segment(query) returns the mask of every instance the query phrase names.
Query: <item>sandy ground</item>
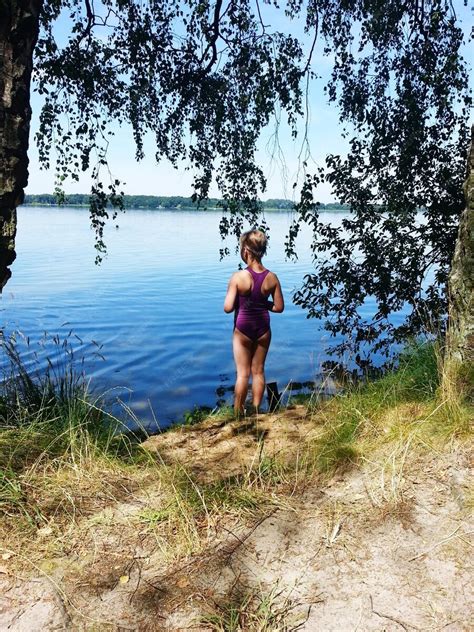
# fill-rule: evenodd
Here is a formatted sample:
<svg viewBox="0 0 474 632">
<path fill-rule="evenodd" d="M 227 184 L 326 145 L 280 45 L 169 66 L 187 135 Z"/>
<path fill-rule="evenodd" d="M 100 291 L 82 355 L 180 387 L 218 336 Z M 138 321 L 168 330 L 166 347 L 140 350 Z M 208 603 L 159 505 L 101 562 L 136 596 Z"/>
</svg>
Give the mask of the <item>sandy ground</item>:
<svg viewBox="0 0 474 632">
<path fill-rule="evenodd" d="M 472 463 L 467 448 L 454 445 L 441 454 L 430 452 L 406 460 L 403 475 L 367 461 L 325 481 L 301 487 L 287 502 L 273 507 L 245 524 L 230 519 L 214 526 L 205 551 L 175 564 L 164 564 L 163 554 L 150 532 L 137 527 L 135 515 L 157 500 L 152 486 L 138 493 L 126 503 L 120 503 L 84 520 L 81 533 L 82 544 L 71 542 L 71 550 L 61 558 L 44 560 L 30 576 L 18 575 L 8 555 L 0 559 L 0 630 L 20 631 L 55 630 L 211 630 L 204 617 L 223 610 L 229 603 L 241 604 L 250 593 L 257 597 L 271 595 L 273 611 L 281 613 L 278 624 L 265 628 L 244 622 L 244 629 L 355 632 L 414 630 L 474 631 L 474 595 L 472 565 Z M 222 475 L 235 473 L 252 462 L 258 440 L 265 436 L 266 451 L 277 453 L 283 449 L 294 450 L 314 429 L 300 407 L 284 419 L 262 415 L 258 424 L 249 421 L 224 425 L 210 421 L 200 427 L 149 439 L 149 449 L 158 450 L 164 461 L 182 461 L 206 482 Z"/>
</svg>

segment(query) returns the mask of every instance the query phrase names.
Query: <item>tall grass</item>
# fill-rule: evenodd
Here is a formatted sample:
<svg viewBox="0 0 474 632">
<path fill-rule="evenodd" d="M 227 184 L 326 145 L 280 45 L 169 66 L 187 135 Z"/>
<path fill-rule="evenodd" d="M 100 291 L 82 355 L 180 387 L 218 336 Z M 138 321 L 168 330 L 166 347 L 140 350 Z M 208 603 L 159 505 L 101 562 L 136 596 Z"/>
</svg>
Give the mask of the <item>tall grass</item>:
<svg viewBox="0 0 474 632">
<path fill-rule="evenodd" d="M 76 512 L 76 497 L 81 497 L 81 485 L 91 490 L 100 487 L 107 477 L 100 477 L 100 469 L 111 472 L 134 460 L 136 447 L 120 430 L 121 422 L 105 411 L 101 398 L 91 394 L 84 370 L 84 360 L 76 357 L 69 335 L 61 341 L 57 336 L 42 338 L 39 350 L 34 348 L 28 339 L 17 335 L 1 341 L 3 376 L 0 386 L 0 509 L 7 515 L 23 514 L 32 524 L 48 520 L 48 516 L 62 512 Z"/>
<path fill-rule="evenodd" d="M 351 465 L 361 457 L 364 449 L 372 450 L 375 445 L 398 438 L 404 442 L 414 433 L 420 437 L 422 433 L 431 439 L 453 435 L 462 435 L 469 432 L 473 412 L 471 403 L 458 391 L 446 389 L 445 366 L 441 347 L 436 341 L 411 343 L 400 355 L 396 367 L 379 379 L 349 386 L 344 393 L 339 394 L 327 402 L 312 408 L 312 414 L 322 422 L 322 431 L 314 445 L 313 454 L 316 466 L 320 471 L 331 472 L 336 468 Z"/>
<path fill-rule="evenodd" d="M 73 529 L 76 520 L 122 500 L 148 486 L 154 487 L 149 500 L 137 507 L 136 524 L 155 537 L 168 560 L 195 552 L 207 543 L 225 514 L 240 523 L 260 512 L 291 501 L 291 495 L 315 475 L 331 475 L 335 470 L 351 466 L 361 459 L 370 460 L 380 446 L 389 445 L 386 461 L 380 463 L 383 497 L 396 497 L 408 449 L 420 438 L 428 445 L 435 437 L 462 436 L 468 428 L 472 409 L 462 398 L 448 397 L 442 387 L 443 366 L 437 344 L 412 345 L 400 357 L 398 367 L 378 380 L 348 387 L 346 391 L 333 397 L 311 402 L 308 411 L 314 431 L 295 456 L 269 453 L 263 440 L 257 440 L 254 456 L 237 475 L 228 476 L 223 461 L 221 473 L 207 483 L 194 474 L 189 464 L 174 461 L 162 462 L 159 456 L 130 441 L 117 419 L 107 412 L 102 399 L 91 394 L 83 362 L 75 356 L 69 343 L 53 338 L 51 357 L 35 365 L 24 361 L 32 356 L 29 342 L 24 344 L 25 357 L 15 340 L 3 341 L 5 374 L 0 389 L 0 509 L 6 517 L 0 535 L 15 533 L 19 543 L 33 550 L 31 535 L 43 526 L 55 525 L 62 534 Z M 207 462 L 204 449 L 199 458 Z M 284 417 L 285 410 L 276 413 Z"/>
<path fill-rule="evenodd" d="M 34 537 L 42 527 L 57 530 L 59 542 L 68 531 L 72 535 L 78 520 L 105 507 L 128 499 L 130 494 L 144 492 L 144 498 L 149 495 L 145 488 L 151 486 L 151 501 L 140 507 L 137 519 L 142 526 L 154 535 L 166 558 L 171 559 L 197 551 L 206 541 L 205 533 L 226 513 L 242 518 L 268 507 L 277 477 L 283 477 L 277 463 L 265 457 L 259 445 L 255 461 L 241 475 L 229 477 L 223 474 L 222 479 L 207 483 L 198 480 L 184 464 L 164 464 L 159 455 L 142 448 L 123 432 L 123 423 L 108 412 L 101 398 L 91 395 L 82 362 L 77 362 L 70 346 L 56 339 L 52 340 L 52 356 L 28 367 L 24 359 L 31 356 L 29 343 L 24 345 L 21 352 L 16 340 L 3 341 L 5 376 L 0 388 L 0 510 L 6 519 L 0 525 L 0 540 L 6 540 L 13 532 L 18 545 L 35 553 Z"/>
</svg>

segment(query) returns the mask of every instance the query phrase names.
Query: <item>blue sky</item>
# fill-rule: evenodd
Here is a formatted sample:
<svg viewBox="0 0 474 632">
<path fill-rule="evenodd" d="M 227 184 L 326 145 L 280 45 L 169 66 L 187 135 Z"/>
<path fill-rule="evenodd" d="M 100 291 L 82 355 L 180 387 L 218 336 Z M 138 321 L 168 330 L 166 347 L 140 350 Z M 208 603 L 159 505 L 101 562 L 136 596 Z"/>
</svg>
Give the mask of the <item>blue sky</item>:
<svg viewBox="0 0 474 632">
<path fill-rule="evenodd" d="M 186 169 L 187 163 L 182 163 L 177 170 L 164 160 L 156 165 L 153 138 L 147 138 L 145 145 L 145 158 L 137 164 L 134 156 L 135 150 L 130 127 L 112 127 L 114 134 L 109 145 L 109 164 L 113 175 L 125 183 L 124 190 L 126 194 L 163 195 L 191 195 L 193 173 Z M 345 144 L 340 134 L 337 109 L 327 103 L 322 89 L 329 76 L 332 61 L 322 55 L 322 44 L 321 39 L 313 57 L 313 68 L 320 77 L 312 83 L 310 90 L 308 139 L 311 152 L 308 169 L 316 164 L 322 164 L 327 153 L 344 153 Z M 271 125 L 263 131 L 259 144 L 258 161 L 263 167 L 267 180 L 267 189 L 262 198 L 290 198 L 294 195 L 292 184 L 303 175 L 300 158 L 301 148 L 301 137 L 293 140 L 286 126 L 282 123 L 279 130 L 279 141 L 280 151 L 275 151 L 274 137 L 275 125 Z M 41 106 L 41 98 L 36 94 L 32 94 L 33 113 L 30 140 L 30 159 L 28 193 L 52 193 L 54 189 L 54 168 L 46 171 L 40 169 L 37 149 L 33 137 L 38 127 L 38 118 Z M 263 5 L 268 14 L 263 20 L 277 30 L 288 30 L 281 12 L 275 13 L 268 5 Z M 85 172 L 79 182 L 67 181 L 63 188 L 69 193 L 90 191 L 90 176 Z M 467 33 L 472 13 L 462 0 L 454 1 Z M 329 185 L 321 185 L 318 196 L 321 202 L 333 201 Z M 59 21 L 57 31 L 58 39 L 64 39 L 67 32 L 67 23 Z M 303 35 L 301 25 L 292 25 L 292 31 L 306 39 L 306 46 L 310 45 L 309 37 Z M 211 190 L 211 196 L 219 196 L 216 187 Z"/>
</svg>

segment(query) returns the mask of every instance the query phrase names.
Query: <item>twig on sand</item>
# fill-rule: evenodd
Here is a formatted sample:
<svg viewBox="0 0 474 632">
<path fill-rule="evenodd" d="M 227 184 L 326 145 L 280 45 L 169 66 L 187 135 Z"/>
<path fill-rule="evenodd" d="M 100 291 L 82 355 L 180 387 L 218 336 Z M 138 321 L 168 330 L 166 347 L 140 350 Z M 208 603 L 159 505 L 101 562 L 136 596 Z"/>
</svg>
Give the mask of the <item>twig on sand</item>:
<svg viewBox="0 0 474 632">
<path fill-rule="evenodd" d="M 132 603 L 139 589 L 141 583 L 142 573 L 142 566 L 134 557 L 134 561 L 133 563 L 130 567 L 128 572 L 130 573 L 133 568 L 133 565 L 136 565 L 138 570 L 138 576 L 135 588 L 129 597 L 129 602 Z"/>
<path fill-rule="evenodd" d="M 68 597 L 65 592 L 51 576 L 27 557 L 17 553 L 21 559 L 23 559 L 29 563 L 43 576 L 50 586 L 56 599 L 57 604 L 60 610 L 64 624 L 68 627 L 72 620 L 69 610 L 69 606 L 80 614 L 80 612 Z M 0 547 L 1 550 L 8 554 L 15 555 L 15 552 L 6 548 Z M 41 597 L 36 601 L 39 601 L 43 598 Z M 32 580 L 36 582 L 37 580 Z"/>
<path fill-rule="evenodd" d="M 438 547 L 444 544 L 456 536 L 457 532 L 460 530 L 461 526 L 460 524 L 452 533 L 423 552 L 418 554 L 413 557 L 408 559 L 409 563 L 423 557 Z M 474 532 L 470 531 L 472 532 L 463 533 L 464 536 L 469 535 Z M 456 537 L 462 537 L 461 535 Z"/>
<path fill-rule="evenodd" d="M 280 509 L 276 507 L 268 513 L 262 516 L 247 532 L 242 538 L 238 538 L 233 532 L 232 534 L 238 541 L 235 546 L 229 547 L 226 551 L 224 547 L 224 553 L 227 559 L 230 559 L 237 549 L 244 544 L 263 522 L 270 518 Z"/>
<path fill-rule="evenodd" d="M 235 544 L 229 547 L 224 546 L 221 551 L 227 564 L 239 547 L 244 546 L 246 541 L 262 523 L 274 515 L 280 508 L 276 507 L 261 517 L 257 521 L 241 538 L 231 531 L 225 529 L 237 540 Z M 206 564 L 206 560 L 201 560 L 201 564 L 195 564 L 200 561 L 194 557 L 184 564 L 173 569 L 164 575 L 153 578 L 164 583 L 178 573 L 191 572 L 190 569 L 196 566 L 200 567 L 204 564 Z M 207 561 L 212 560 L 212 555 L 218 553 L 222 545 L 218 542 L 209 549 L 207 557 Z M 157 590 L 164 590 L 156 586 Z M 148 584 L 154 586 L 148 580 Z M 146 579 L 142 577 L 143 582 Z"/>
<path fill-rule="evenodd" d="M 243 545 L 245 544 L 244 540 L 243 540 L 237 535 L 232 531 L 224 526 L 221 525 L 221 528 L 232 536 L 237 540 Z"/>
<path fill-rule="evenodd" d="M 297 632 L 296 631 L 301 629 L 307 622 L 310 616 L 313 603 L 312 603 L 308 606 L 305 618 L 301 622 L 296 625 L 296 627 L 291 628 L 293 632 Z"/>
<path fill-rule="evenodd" d="M 51 587 L 55 595 L 62 615 L 63 621 L 66 627 L 69 627 L 72 623 L 72 618 L 70 614 L 68 606 L 73 605 L 62 588 L 48 575 L 45 572 L 45 576 Z"/>
<path fill-rule="evenodd" d="M 370 599 L 371 607 L 371 611 L 378 616 L 392 621 L 396 623 L 402 627 L 406 632 L 409 632 L 410 627 L 416 630 L 420 629 L 418 627 L 413 625 L 414 624 L 409 624 L 400 620 L 395 617 L 376 611 L 373 607 L 373 600 L 372 595 L 369 595 Z"/>
</svg>

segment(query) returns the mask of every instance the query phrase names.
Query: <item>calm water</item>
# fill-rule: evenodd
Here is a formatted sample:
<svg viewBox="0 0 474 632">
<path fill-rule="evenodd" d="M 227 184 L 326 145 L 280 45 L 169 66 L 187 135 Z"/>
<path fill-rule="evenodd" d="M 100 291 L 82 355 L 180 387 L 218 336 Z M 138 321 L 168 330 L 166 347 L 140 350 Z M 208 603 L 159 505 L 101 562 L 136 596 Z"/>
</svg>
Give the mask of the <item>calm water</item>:
<svg viewBox="0 0 474 632">
<path fill-rule="evenodd" d="M 214 406 L 223 389 L 231 385 L 235 377 L 231 346 L 233 316 L 223 313 L 223 301 L 229 277 L 239 263 L 237 254 L 219 262 L 219 212 L 158 211 L 131 211 L 120 217 L 120 230 L 110 228 L 106 234 L 108 257 L 99 268 L 94 263 L 95 252 L 87 211 L 78 209 L 20 208 L 16 260 L 13 266 L 13 274 L 0 300 L 2 326 L 8 331 L 19 329 L 30 337 L 32 349 L 45 331 L 63 337 L 71 330 L 81 339 L 73 338 L 77 355 L 85 355 L 95 391 L 110 389 L 109 398 L 121 398 L 142 420 L 149 422 L 155 416 L 161 428 L 167 426 L 196 404 Z M 302 234 L 299 244 L 300 259 L 297 263 L 285 262 L 282 244 L 292 216 L 284 213 L 269 214 L 271 242 L 265 264 L 279 275 L 287 303 L 286 312 L 272 316 L 273 340 L 267 362 L 267 381 L 276 380 L 282 390 L 289 381 L 316 380 L 324 358 L 325 338 L 316 321 L 306 319 L 305 312 L 291 303 L 291 295 L 311 267 L 309 248 L 310 236 Z M 96 348 L 92 341 L 100 345 L 105 360 L 93 355 Z M 337 213 L 325 215 L 338 224 L 344 215 Z M 231 393 L 226 391 L 223 397 L 231 402 Z"/>
</svg>

